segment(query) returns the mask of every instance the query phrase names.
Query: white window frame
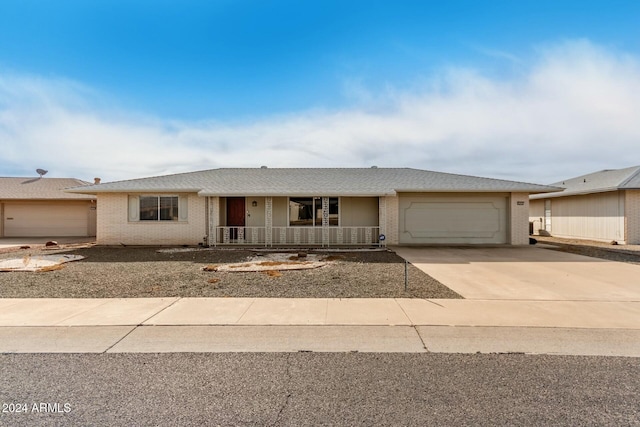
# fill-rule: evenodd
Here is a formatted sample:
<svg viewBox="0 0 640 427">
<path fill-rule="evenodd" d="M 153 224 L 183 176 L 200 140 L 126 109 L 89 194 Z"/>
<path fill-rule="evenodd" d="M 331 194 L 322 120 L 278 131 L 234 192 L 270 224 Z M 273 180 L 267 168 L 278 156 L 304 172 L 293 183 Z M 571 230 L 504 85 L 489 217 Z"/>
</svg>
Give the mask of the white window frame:
<svg viewBox="0 0 640 427">
<path fill-rule="evenodd" d="M 327 197 L 330 199 L 338 199 L 338 223 L 334 225 L 329 224 L 329 227 L 339 227 L 341 222 L 341 198 L 336 196 L 300 196 L 298 197 L 287 197 L 287 221 L 288 227 L 322 227 L 322 222 L 318 225 L 316 225 L 317 218 L 316 217 L 317 210 L 315 202 L 318 198 L 320 201 L 320 208 L 322 211 L 322 198 Z M 312 210 L 313 216 L 311 225 L 291 225 L 291 212 L 290 208 L 291 204 L 291 199 L 305 199 L 307 198 L 311 198 L 313 203 Z"/>
<path fill-rule="evenodd" d="M 187 195 L 171 194 L 136 194 L 128 196 L 128 222 L 155 224 L 161 223 L 168 224 L 183 223 L 188 221 L 188 201 L 189 197 Z M 160 197 L 178 197 L 178 216 L 177 220 L 161 219 L 159 214 L 157 220 L 140 219 L 140 197 L 153 197 L 158 199 L 158 211 L 160 208 Z"/>
</svg>

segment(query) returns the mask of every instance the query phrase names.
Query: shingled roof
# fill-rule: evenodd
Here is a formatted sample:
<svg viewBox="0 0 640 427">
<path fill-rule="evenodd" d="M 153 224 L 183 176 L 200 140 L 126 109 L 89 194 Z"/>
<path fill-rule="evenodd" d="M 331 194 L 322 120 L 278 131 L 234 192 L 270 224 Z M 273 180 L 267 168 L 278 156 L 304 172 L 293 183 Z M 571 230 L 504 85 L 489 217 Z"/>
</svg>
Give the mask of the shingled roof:
<svg viewBox="0 0 640 427">
<path fill-rule="evenodd" d="M 294 196 L 317 195 L 353 196 L 371 196 L 394 195 L 398 192 L 517 192 L 533 193 L 557 191 L 557 187 L 503 180 L 437 172 L 406 168 L 224 168 L 106 183 L 71 189 L 70 192 L 94 194 L 122 192 L 196 192 L 202 196 Z"/>
<path fill-rule="evenodd" d="M 14 177 L 0 177 L 0 200 L 86 200 L 95 199 L 95 196 L 91 196 L 86 194 L 75 194 L 64 192 L 66 188 L 88 185 L 89 183 L 78 179 L 70 178 L 36 178 Z"/>
<path fill-rule="evenodd" d="M 622 169 L 604 170 L 573 178 L 568 179 L 551 184 L 553 186 L 564 188 L 564 191 L 558 192 L 554 192 L 542 195 L 531 195 L 531 199 L 559 197 L 574 195 L 580 195 L 619 190 L 640 189 L 640 165 Z"/>
</svg>

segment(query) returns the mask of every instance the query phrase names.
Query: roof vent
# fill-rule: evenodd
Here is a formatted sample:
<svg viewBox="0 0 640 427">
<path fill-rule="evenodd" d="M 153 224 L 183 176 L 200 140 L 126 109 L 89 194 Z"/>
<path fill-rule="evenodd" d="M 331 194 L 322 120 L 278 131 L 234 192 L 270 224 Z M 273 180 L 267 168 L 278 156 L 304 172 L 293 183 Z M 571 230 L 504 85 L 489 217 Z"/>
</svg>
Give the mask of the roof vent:
<svg viewBox="0 0 640 427">
<path fill-rule="evenodd" d="M 264 165 L 259 168 L 263 169 L 267 169 L 268 167 Z"/>
</svg>

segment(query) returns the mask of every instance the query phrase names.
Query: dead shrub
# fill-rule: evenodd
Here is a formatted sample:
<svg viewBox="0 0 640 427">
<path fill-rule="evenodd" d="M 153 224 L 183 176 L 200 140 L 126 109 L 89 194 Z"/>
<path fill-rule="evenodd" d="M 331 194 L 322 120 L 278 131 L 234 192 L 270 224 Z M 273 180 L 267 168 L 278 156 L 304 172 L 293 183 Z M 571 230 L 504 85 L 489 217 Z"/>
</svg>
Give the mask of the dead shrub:
<svg viewBox="0 0 640 427">
<path fill-rule="evenodd" d="M 203 271 L 211 272 L 215 272 L 220 267 L 217 265 L 208 265 L 202 268 Z"/>
<path fill-rule="evenodd" d="M 297 265 L 301 265 L 308 264 L 311 262 L 307 261 L 293 261 L 289 262 L 285 261 L 263 261 L 265 262 L 261 262 L 257 265 L 268 267 L 276 266 Z"/>
<path fill-rule="evenodd" d="M 268 270 L 264 272 L 267 276 L 272 277 L 281 277 L 282 275 L 282 273 L 280 271 L 276 270 Z"/>
<path fill-rule="evenodd" d="M 213 284 L 217 283 L 221 280 L 217 278 L 211 278 L 213 279 L 208 279 L 208 283 Z"/>
<path fill-rule="evenodd" d="M 232 265 L 228 267 L 230 268 L 238 268 L 251 267 L 251 264 L 240 264 L 238 265 Z"/>
<path fill-rule="evenodd" d="M 42 272 L 57 271 L 62 269 L 65 267 L 61 264 L 55 264 L 57 265 L 46 266 L 39 269 L 38 268 L 38 272 Z"/>
</svg>

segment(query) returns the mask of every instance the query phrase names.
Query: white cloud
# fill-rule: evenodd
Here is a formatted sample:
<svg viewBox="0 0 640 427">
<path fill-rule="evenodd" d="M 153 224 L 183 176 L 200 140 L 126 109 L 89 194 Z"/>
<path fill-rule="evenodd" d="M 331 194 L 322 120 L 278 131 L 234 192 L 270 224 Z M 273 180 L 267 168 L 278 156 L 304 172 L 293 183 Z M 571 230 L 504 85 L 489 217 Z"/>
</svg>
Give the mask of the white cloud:
<svg viewBox="0 0 640 427">
<path fill-rule="evenodd" d="M 537 182 L 549 182 L 599 169 L 624 167 L 640 163 L 638 144 L 640 140 L 640 64 L 638 58 L 597 46 L 587 41 L 570 41 L 538 49 L 534 60 L 517 75 L 509 78 L 486 77 L 470 69 L 449 69 L 436 76 L 426 76 L 431 83 L 419 90 L 394 90 L 387 87 L 380 93 L 360 86 L 356 87 L 360 100 L 354 107 L 336 111 L 308 111 L 264 118 L 249 123 L 180 122 L 115 111 L 93 102 L 100 94 L 73 82 L 0 75 L 0 138 L 3 142 L 1 166 L 25 166 L 25 172 L 38 167 L 47 168 L 58 176 L 74 176 L 87 179 L 98 176 L 111 180 L 220 167 L 256 167 L 264 164 L 273 167 L 311 167 L 352 166 L 411 167 Z M 368 96 L 376 106 L 370 109 L 362 100 Z"/>
</svg>

